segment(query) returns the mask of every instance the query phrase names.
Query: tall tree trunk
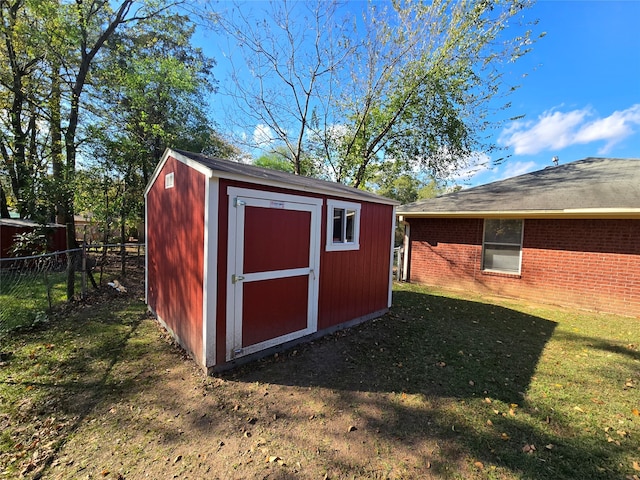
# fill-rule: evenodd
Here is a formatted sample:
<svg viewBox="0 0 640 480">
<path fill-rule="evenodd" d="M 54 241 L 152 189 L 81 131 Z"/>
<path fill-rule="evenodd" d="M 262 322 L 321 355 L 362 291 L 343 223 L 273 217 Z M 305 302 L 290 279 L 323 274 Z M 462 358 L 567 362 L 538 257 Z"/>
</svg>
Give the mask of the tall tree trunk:
<svg viewBox="0 0 640 480">
<path fill-rule="evenodd" d="M 26 189 L 25 184 L 25 180 L 27 176 L 26 161 L 26 154 L 27 136 L 22 127 L 22 117 L 23 105 L 26 100 L 22 91 L 22 77 L 20 73 L 16 73 L 14 77 L 12 92 L 13 94 L 13 101 L 9 112 L 13 137 L 13 152 L 10 153 L 11 161 L 9 165 L 9 172 L 13 194 L 17 201 L 18 212 L 21 218 L 25 218 L 29 213 L 26 209 L 24 198 Z"/>
<path fill-rule="evenodd" d="M 4 189 L 0 183 L 0 218 L 10 218 L 7 201 Z"/>
<path fill-rule="evenodd" d="M 66 165 L 64 165 L 64 181 L 60 188 L 62 196 L 61 212 L 66 228 L 66 246 L 68 250 L 72 250 L 77 247 L 75 231 L 74 206 L 73 197 L 75 179 L 76 157 L 75 134 L 78 117 L 77 113 L 78 105 L 78 97 L 72 98 L 72 113 L 70 116 L 70 122 L 65 136 L 66 158 Z M 75 265 L 73 259 L 73 254 L 69 253 L 68 257 L 67 280 L 67 286 L 66 291 L 68 300 L 73 299 L 75 292 Z M 75 116 L 73 113 L 75 107 Z"/>
<path fill-rule="evenodd" d="M 63 186 L 65 182 L 64 175 L 63 149 L 61 119 L 61 98 L 60 65 L 58 60 L 54 59 L 51 69 L 51 96 L 49 101 L 52 168 L 53 177 L 55 190 L 54 195 L 54 203 L 56 223 L 61 224 L 65 224 L 65 220 L 63 204 L 64 204 Z"/>
<path fill-rule="evenodd" d="M 28 191 L 29 175 L 27 164 L 27 150 L 28 134 L 23 127 L 23 110 L 28 101 L 25 91 L 24 80 L 29 78 L 31 68 L 41 59 L 39 55 L 26 62 L 20 61 L 14 42 L 13 33 L 19 23 L 18 16 L 21 6 L 20 2 L 17 2 L 9 8 L 3 4 L 3 14 L 7 12 L 6 23 L 9 32 L 4 32 L 3 37 L 7 63 L 7 70 L 10 75 L 9 88 L 12 98 L 8 113 L 12 140 L 12 144 L 9 153 L 2 149 L 11 182 L 11 189 L 17 202 L 17 208 L 21 219 L 29 216 L 33 213 L 28 210 L 27 198 L 34 195 Z"/>
<path fill-rule="evenodd" d="M 123 205 L 121 209 L 120 229 L 121 237 L 121 252 L 120 250 L 121 258 L 121 273 L 122 277 L 126 277 L 126 251 L 125 246 L 126 224 L 126 216 L 124 203 L 123 201 Z"/>
</svg>

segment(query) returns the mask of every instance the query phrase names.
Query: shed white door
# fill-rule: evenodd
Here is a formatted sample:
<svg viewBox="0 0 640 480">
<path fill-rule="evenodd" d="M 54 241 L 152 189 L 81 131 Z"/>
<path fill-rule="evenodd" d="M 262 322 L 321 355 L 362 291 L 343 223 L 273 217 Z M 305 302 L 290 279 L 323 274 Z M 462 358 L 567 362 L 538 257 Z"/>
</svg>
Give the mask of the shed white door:
<svg viewBox="0 0 640 480">
<path fill-rule="evenodd" d="M 230 360 L 316 332 L 317 326 L 320 245 L 321 199 L 254 190 L 228 187 L 229 217 L 227 279 L 226 359 Z"/>
</svg>

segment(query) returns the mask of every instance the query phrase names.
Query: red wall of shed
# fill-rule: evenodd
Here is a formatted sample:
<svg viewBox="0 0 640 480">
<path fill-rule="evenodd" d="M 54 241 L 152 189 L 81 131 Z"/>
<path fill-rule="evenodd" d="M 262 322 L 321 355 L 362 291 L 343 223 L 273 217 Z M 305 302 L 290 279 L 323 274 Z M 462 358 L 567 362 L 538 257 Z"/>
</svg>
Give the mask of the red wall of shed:
<svg viewBox="0 0 640 480">
<path fill-rule="evenodd" d="M 169 157 L 155 183 L 147 195 L 148 304 L 178 337 L 184 346 L 198 359 L 202 358 L 203 316 L 204 212 L 206 177 L 188 166 Z M 165 189 L 165 173 L 174 172 L 174 188 Z"/>
<path fill-rule="evenodd" d="M 474 290 L 480 293 L 490 293 L 634 316 L 640 316 L 640 241 L 640 220 L 576 219 L 525 219 L 523 242 L 521 275 L 506 275 L 481 271 L 483 219 L 410 219 L 411 231 L 411 248 L 410 281 L 449 288 Z"/>
<path fill-rule="evenodd" d="M 318 330 L 322 330 L 387 308 L 389 281 L 391 238 L 393 206 L 361 202 L 360 251 L 326 252 L 326 234 L 327 196 L 279 188 L 268 188 L 231 180 L 221 179 L 219 193 L 218 282 L 216 319 L 217 343 L 216 355 L 218 359 L 225 359 L 226 317 L 226 293 L 228 225 L 228 202 L 227 187 L 232 186 L 323 199 L 320 246 L 320 274 L 318 320 Z"/>
<path fill-rule="evenodd" d="M 388 300 L 389 277 L 393 207 L 388 205 L 361 202 L 360 241 L 360 249 L 356 251 L 326 251 L 327 208 L 325 202 L 322 219 L 320 280 L 318 329 L 322 330 L 387 308 Z"/>
</svg>

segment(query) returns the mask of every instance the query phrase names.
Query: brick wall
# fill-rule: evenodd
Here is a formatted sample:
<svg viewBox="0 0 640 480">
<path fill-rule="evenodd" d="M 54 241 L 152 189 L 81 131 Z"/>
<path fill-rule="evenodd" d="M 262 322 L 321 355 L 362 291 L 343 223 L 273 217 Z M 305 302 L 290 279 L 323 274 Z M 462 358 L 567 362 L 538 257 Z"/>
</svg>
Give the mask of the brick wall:
<svg viewBox="0 0 640 480">
<path fill-rule="evenodd" d="M 566 219 L 525 219 L 521 275 L 496 274 L 481 271 L 483 219 L 410 219 L 411 235 L 410 281 L 458 289 L 471 289 L 478 292 L 525 298 L 538 301 L 640 317 L 640 220 Z"/>
</svg>

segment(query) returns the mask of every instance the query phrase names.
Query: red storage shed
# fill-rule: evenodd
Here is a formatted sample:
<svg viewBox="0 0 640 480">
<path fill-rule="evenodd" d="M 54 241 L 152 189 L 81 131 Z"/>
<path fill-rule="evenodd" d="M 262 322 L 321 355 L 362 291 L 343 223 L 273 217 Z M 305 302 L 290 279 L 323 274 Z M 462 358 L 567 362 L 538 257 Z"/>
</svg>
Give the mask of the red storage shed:
<svg viewBox="0 0 640 480">
<path fill-rule="evenodd" d="M 145 191 L 146 213 L 146 301 L 151 312 L 206 371 L 220 370 L 270 352 L 275 348 L 312 338 L 380 316 L 390 308 L 391 298 L 395 201 L 339 184 L 204 156 L 199 154 L 169 149 L 165 153 Z"/>
</svg>

